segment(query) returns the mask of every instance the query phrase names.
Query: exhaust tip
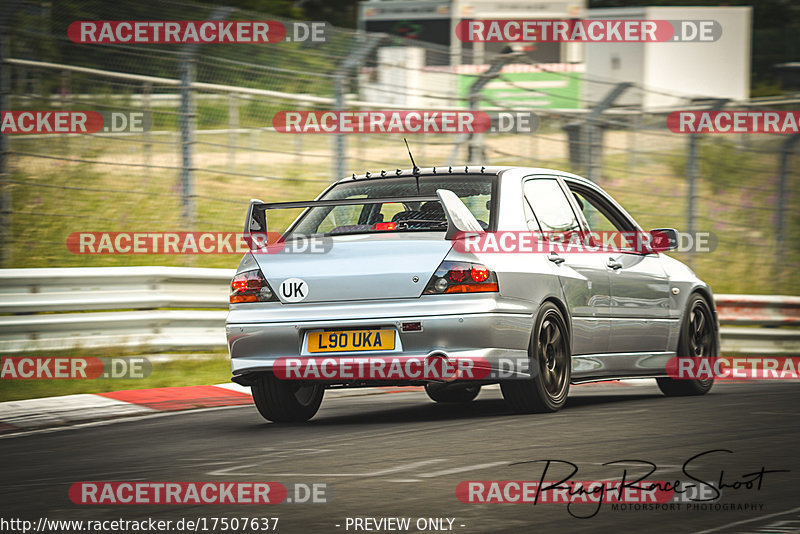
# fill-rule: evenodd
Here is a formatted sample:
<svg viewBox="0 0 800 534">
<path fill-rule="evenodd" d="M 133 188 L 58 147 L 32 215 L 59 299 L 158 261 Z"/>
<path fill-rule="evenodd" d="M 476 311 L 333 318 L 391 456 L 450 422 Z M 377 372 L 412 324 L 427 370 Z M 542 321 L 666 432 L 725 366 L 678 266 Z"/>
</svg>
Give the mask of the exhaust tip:
<svg viewBox="0 0 800 534">
<path fill-rule="evenodd" d="M 440 380 L 433 380 L 436 382 L 453 382 L 459 377 L 460 372 L 454 363 L 445 352 L 438 350 L 430 352 L 425 358 L 425 366 L 435 369 L 441 378 Z"/>
</svg>

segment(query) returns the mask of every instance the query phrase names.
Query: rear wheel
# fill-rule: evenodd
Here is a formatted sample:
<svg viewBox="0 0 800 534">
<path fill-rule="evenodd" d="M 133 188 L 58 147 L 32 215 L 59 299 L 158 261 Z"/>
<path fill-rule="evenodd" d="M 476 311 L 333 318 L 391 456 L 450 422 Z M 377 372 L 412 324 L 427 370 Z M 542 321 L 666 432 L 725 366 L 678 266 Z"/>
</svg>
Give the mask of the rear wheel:
<svg viewBox="0 0 800 534">
<path fill-rule="evenodd" d="M 475 399 L 479 393 L 481 388 L 480 385 L 464 387 L 455 386 L 437 383 L 429 383 L 425 385 L 425 390 L 428 396 L 433 400 L 440 403 L 466 403 Z"/>
<path fill-rule="evenodd" d="M 316 414 L 322 401 L 324 393 L 324 387 L 319 384 L 306 385 L 296 381 L 280 380 L 271 373 L 261 373 L 256 376 L 252 386 L 252 391 L 255 404 L 259 412 L 265 419 L 276 422 L 303 422 L 308 420 Z"/>
<path fill-rule="evenodd" d="M 714 357 L 718 356 L 716 325 L 712 311 L 706 300 L 698 294 L 694 294 L 689 301 L 688 312 L 684 318 L 680 333 L 677 357 Z M 711 389 L 714 381 L 713 377 L 708 379 L 674 379 L 665 377 L 656 379 L 659 388 L 666 396 L 684 396 L 703 395 Z"/>
<path fill-rule="evenodd" d="M 562 408 L 566 402 L 570 386 L 571 368 L 569 333 L 565 319 L 557 306 L 547 301 L 540 309 L 535 323 L 529 348 L 530 369 L 534 376 L 528 379 L 504 381 L 500 383 L 503 396 L 515 411 L 526 413 L 554 412 Z"/>
</svg>

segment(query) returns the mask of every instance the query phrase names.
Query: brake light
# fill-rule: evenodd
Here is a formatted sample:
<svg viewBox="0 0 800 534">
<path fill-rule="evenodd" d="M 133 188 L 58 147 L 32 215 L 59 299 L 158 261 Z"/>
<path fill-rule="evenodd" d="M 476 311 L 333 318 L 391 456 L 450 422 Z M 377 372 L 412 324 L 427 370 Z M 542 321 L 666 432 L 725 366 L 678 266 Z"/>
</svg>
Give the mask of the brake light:
<svg viewBox="0 0 800 534">
<path fill-rule="evenodd" d="M 499 292 L 496 274 L 483 265 L 464 262 L 445 261 L 438 268 L 424 290 L 423 294 L 442 294 L 488 292 Z"/>
<path fill-rule="evenodd" d="M 398 227 L 396 222 L 380 222 L 374 224 L 373 227 L 374 230 L 383 231 L 387 231 L 394 230 Z"/>
<path fill-rule="evenodd" d="M 488 279 L 490 272 L 488 269 L 482 266 L 474 266 L 470 271 L 471 278 L 476 282 L 480 283 L 484 282 Z"/>
<path fill-rule="evenodd" d="M 446 278 L 455 283 L 460 283 L 466 281 L 466 271 L 462 269 L 457 268 L 451 270 L 447 272 Z"/>
<path fill-rule="evenodd" d="M 265 302 L 278 300 L 268 283 L 259 269 L 237 273 L 231 283 L 231 289 L 229 299 L 229 303 Z"/>
</svg>

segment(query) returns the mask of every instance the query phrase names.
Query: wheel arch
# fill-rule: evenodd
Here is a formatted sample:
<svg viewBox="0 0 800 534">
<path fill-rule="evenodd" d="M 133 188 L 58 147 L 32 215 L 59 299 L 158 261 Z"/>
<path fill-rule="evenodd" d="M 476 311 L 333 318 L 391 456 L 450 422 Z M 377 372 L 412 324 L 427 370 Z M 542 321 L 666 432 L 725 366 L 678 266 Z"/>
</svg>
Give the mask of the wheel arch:
<svg viewBox="0 0 800 534">
<path fill-rule="evenodd" d="M 694 294 L 698 294 L 706 300 L 714 315 L 716 317 L 717 314 L 714 297 L 709 288 L 702 286 L 695 286 L 691 291 L 689 295 L 689 299 Z"/>
<path fill-rule="evenodd" d="M 715 303 L 711 290 L 705 286 L 696 286 L 690 292 L 686 300 L 686 306 L 681 317 L 681 324 L 686 313 L 688 313 L 688 306 L 693 295 L 698 295 L 704 299 L 709 307 L 713 316 L 713 320 L 716 350 L 717 356 L 719 356 L 721 349 L 721 337 L 719 320 Z"/>
<path fill-rule="evenodd" d="M 572 355 L 572 342 L 573 336 L 571 314 L 570 316 L 569 310 L 565 303 L 560 299 L 553 295 L 551 295 L 542 300 L 537 311 L 537 315 L 542 306 L 546 303 L 549 302 L 553 304 L 558 308 L 565 320 L 567 327 L 569 339 L 570 359 Z M 536 321 L 534 316 L 534 323 L 532 327 L 533 329 L 536 325 Z M 533 337 L 533 331 L 531 331 L 531 341 Z"/>
</svg>

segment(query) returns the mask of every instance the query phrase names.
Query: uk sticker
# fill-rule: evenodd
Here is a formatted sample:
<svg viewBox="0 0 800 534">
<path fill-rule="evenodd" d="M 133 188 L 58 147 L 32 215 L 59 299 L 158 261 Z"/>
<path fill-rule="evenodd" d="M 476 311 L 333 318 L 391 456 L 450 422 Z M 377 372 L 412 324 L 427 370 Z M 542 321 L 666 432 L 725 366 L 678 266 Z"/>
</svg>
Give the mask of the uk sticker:
<svg viewBox="0 0 800 534">
<path fill-rule="evenodd" d="M 304 280 L 297 278 L 289 278 L 281 283 L 279 291 L 282 299 L 286 302 L 294 303 L 303 301 L 308 296 L 308 285 Z"/>
</svg>

